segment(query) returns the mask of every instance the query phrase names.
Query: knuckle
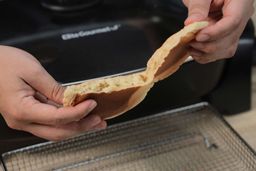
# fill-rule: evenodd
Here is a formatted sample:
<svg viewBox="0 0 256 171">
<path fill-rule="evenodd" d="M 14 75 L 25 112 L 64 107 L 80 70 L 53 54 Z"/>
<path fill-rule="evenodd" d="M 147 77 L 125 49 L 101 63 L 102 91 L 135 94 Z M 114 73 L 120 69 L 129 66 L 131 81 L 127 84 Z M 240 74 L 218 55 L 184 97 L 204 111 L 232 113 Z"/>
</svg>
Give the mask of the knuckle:
<svg viewBox="0 0 256 171">
<path fill-rule="evenodd" d="M 8 126 L 9 127 L 13 129 L 20 130 L 21 129 L 20 124 L 16 121 L 12 121 L 14 120 L 10 121 L 6 121 L 6 122 Z"/>
<path fill-rule="evenodd" d="M 233 57 L 235 55 L 236 51 L 236 47 L 232 46 L 234 47 L 231 47 L 231 48 L 227 50 L 227 58 Z"/>
<path fill-rule="evenodd" d="M 13 111 L 11 115 L 14 120 L 19 121 L 23 121 L 25 117 L 25 114 L 23 112 L 15 111 L 14 112 Z"/>
<path fill-rule="evenodd" d="M 53 87 L 50 95 L 51 99 L 58 99 L 62 93 L 63 91 L 63 89 L 57 82 Z"/>
</svg>

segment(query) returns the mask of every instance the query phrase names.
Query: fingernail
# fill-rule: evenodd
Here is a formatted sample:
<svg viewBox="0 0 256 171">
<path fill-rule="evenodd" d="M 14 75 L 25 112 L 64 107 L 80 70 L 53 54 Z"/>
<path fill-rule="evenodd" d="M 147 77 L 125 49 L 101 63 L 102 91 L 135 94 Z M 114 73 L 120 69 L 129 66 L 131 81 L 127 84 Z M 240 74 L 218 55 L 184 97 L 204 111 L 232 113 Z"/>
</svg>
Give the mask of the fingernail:
<svg viewBox="0 0 256 171">
<path fill-rule="evenodd" d="M 209 35 L 205 34 L 199 34 L 196 38 L 196 39 L 198 42 L 202 42 L 206 41 L 210 39 Z"/>
<path fill-rule="evenodd" d="M 203 20 L 203 16 L 199 14 L 192 14 L 194 15 L 190 15 L 185 21 L 185 25 L 186 25 L 190 24 L 194 22 Z"/>
<path fill-rule="evenodd" d="M 96 102 L 92 100 L 89 105 L 88 108 L 88 112 L 91 112 L 97 105 L 97 103 Z"/>
<path fill-rule="evenodd" d="M 200 14 L 193 14 L 188 17 L 190 20 L 202 20 L 204 17 Z"/>
</svg>

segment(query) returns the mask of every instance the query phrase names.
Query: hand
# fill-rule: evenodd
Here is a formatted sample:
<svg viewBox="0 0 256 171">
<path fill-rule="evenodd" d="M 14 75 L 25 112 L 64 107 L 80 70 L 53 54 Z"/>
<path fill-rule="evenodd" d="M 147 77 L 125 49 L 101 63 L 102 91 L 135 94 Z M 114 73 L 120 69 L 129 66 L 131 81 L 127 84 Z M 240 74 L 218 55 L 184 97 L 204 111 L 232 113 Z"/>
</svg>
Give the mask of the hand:
<svg viewBox="0 0 256 171">
<path fill-rule="evenodd" d="M 26 131 L 43 138 L 50 140 L 61 140 L 81 133 L 93 129 L 101 129 L 106 127 L 106 122 L 102 120 L 99 116 L 88 115 L 91 110 L 96 106 L 96 102 L 92 100 L 88 100 L 73 107 L 61 107 L 64 89 L 53 79 L 33 56 L 21 50 L 5 46 L 0 46 L 0 112 L 4 118 L 9 127 L 14 129 Z"/>
<path fill-rule="evenodd" d="M 254 10 L 253 5 L 253 0 L 182 0 L 188 9 L 188 17 L 185 22 L 185 25 L 198 21 L 209 21 L 210 25 L 206 28 L 199 32 L 196 37 L 195 41 L 190 44 L 191 47 L 190 54 L 196 61 L 202 64 L 215 61 L 220 59 L 232 57 L 235 53 L 238 45 L 239 39 L 246 25 Z"/>
</svg>

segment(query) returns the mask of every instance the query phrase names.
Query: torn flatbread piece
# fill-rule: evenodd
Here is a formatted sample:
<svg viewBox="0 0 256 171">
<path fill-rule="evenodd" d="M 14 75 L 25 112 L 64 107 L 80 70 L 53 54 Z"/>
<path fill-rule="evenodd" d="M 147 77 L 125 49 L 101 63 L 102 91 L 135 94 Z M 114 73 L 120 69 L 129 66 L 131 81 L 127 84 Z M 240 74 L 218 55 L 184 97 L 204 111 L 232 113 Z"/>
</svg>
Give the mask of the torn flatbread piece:
<svg viewBox="0 0 256 171">
<path fill-rule="evenodd" d="M 188 45 L 195 37 L 197 33 L 208 25 L 208 22 L 196 22 L 185 27 L 181 30 L 167 39 L 163 44 L 152 56 L 147 63 L 146 71 L 125 75 L 106 78 L 100 78 L 86 81 L 78 85 L 69 86 L 65 89 L 63 102 L 64 106 L 73 106 L 87 99 L 94 99 L 98 105 L 91 113 L 101 116 L 104 119 L 109 119 L 117 116 L 131 109 L 140 103 L 146 96 L 148 92 L 153 86 L 158 81 L 166 78 L 179 69 L 179 68 L 189 56 L 188 51 Z"/>
</svg>

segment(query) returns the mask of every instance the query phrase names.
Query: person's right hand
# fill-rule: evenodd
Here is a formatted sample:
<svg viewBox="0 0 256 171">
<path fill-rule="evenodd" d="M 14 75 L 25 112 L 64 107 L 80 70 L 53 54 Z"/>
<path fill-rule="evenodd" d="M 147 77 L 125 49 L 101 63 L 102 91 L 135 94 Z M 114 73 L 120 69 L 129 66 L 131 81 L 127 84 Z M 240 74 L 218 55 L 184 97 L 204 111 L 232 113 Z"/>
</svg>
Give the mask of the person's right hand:
<svg viewBox="0 0 256 171">
<path fill-rule="evenodd" d="M 248 21 L 252 15 L 254 11 L 253 0 L 183 0 L 184 4 L 188 9 L 188 17 L 185 21 L 185 25 L 188 25 L 194 22 L 201 21 L 209 21 L 209 26 L 200 31 L 197 35 L 194 42 L 193 40 L 190 44 L 191 49 L 189 51 L 190 55 L 199 63 L 204 64 L 218 60 L 233 57 L 237 49 L 239 42 L 240 37 L 244 30 Z"/>
<path fill-rule="evenodd" d="M 0 111 L 8 126 L 14 129 L 26 131 L 43 138 L 50 140 L 62 140 L 82 133 L 83 132 L 94 129 L 101 129 L 106 127 L 106 122 L 102 120 L 99 116 L 92 115 L 88 115 L 90 112 L 96 106 L 96 102 L 92 100 L 85 101 L 73 107 L 61 107 L 63 96 L 64 88 L 54 80 L 33 56 L 19 49 L 5 46 L 0 46 Z"/>
</svg>

